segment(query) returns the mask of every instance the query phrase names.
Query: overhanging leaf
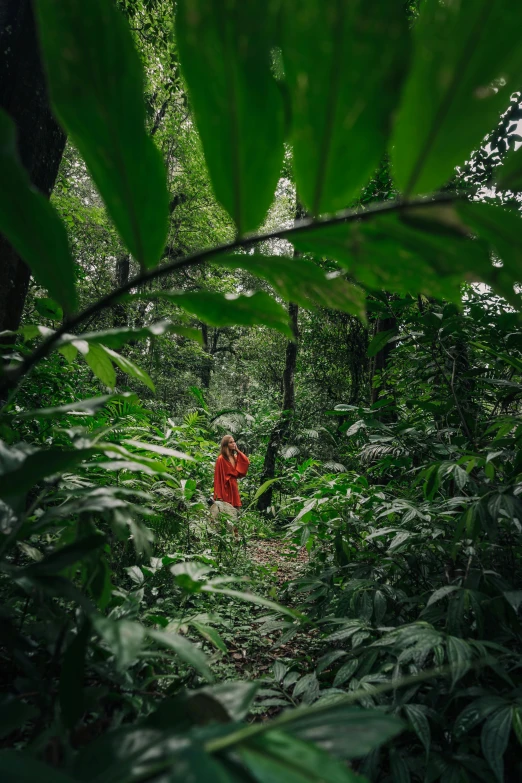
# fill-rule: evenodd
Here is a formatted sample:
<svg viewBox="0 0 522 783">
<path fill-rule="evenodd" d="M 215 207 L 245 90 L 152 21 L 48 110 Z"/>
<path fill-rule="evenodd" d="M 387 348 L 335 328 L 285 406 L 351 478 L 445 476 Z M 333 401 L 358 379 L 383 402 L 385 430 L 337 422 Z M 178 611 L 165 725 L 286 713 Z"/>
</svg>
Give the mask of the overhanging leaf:
<svg viewBox="0 0 522 783">
<path fill-rule="evenodd" d="M 74 266 L 69 250 L 66 231 L 56 211 L 46 198 L 32 187 L 27 173 L 20 162 L 16 148 L 15 127 L 10 117 L 0 108 L 0 230 L 27 264 L 38 283 L 49 291 L 50 295 L 69 313 L 77 307 Z"/>
<path fill-rule="evenodd" d="M 177 3 L 176 22 L 176 38 L 182 66 L 216 197 L 233 219 L 240 234 L 253 231 L 261 224 L 273 199 L 283 159 L 284 117 L 282 97 L 272 74 L 270 54 L 273 43 L 271 35 L 277 4 L 270 1 L 246 3 L 242 0 L 181 0 Z"/>
<path fill-rule="evenodd" d="M 111 217 L 130 252 L 144 269 L 157 265 L 165 244 L 168 225 L 168 197 L 165 168 L 159 152 L 145 130 L 145 107 L 143 99 L 143 76 L 141 64 L 125 20 L 114 4 L 105 0 L 90 0 L 87 4 L 80 0 L 37 0 L 36 7 L 43 58 L 46 67 L 52 104 L 57 117 L 84 159 Z"/>
<path fill-rule="evenodd" d="M 281 296 L 288 301 L 294 302 L 305 308 L 315 305 L 338 310 L 365 318 L 365 292 L 337 274 L 328 275 L 314 263 L 305 259 L 285 256 L 246 255 L 223 256 L 219 260 L 219 265 L 234 269 L 244 269 L 268 281 Z"/>
<path fill-rule="evenodd" d="M 247 326 L 264 325 L 280 332 L 290 339 L 294 338 L 288 322 L 288 316 L 285 310 L 275 299 L 264 292 L 259 291 L 250 295 L 223 294 L 209 291 L 190 292 L 176 291 L 156 291 L 149 293 L 138 294 L 128 298 L 146 300 L 165 299 L 175 304 L 184 310 L 194 315 L 205 323 L 216 327 L 238 325 Z"/>
<path fill-rule="evenodd" d="M 427 204 L 412 207 L 389 214 L 376 215 L 370 218 L 360 215 L 364 219 L 334 225 L 324 224 L 292 234 L 292 242 L 299 251 L 309 252 L 320 258 L 333 258 L 362 284 L 372 290 L 386 290 L 404 294 L 424 294 L 459 302 L 461 282 L 494 281 L 496 271 L 491 262 L 487 243 L 471 240 L 469 228 L 451 204 Z"/>
<path fill-rule="evenodd" d="M 355 198 L 377 168 L 384 155 L 392 114 L 398 100 L 402 77 L 409 54 L 409 41 L 406 15 L 402 4 L 393 0 L 376 0 L 372 5 L 363 0 L 346 3 L 342 0 L 319 0 L 303 3 L 298 0 L 284 2 L 282 45 L 285 71 L 292 107 L 292 138 L 296 184 L 300 199 L 313 215 L 345 208 Z"/>
<path fill-rule="evenodd" d="M 91 344 L 102 344 L 112 349 L 119 349 L 131 341 L 136 341 L 171 334 L 176 334 L 202 343 L 201 330 L 172 324 L 168 319 L 150 325 L 136 328 L 124 327 L 103 330 L 96 332 L 86 332 L 79 335 L 64 334 L 57 343 L 58 349 L 81 340 Z"/>
<path fill-rule="evenodd" d="M 457 2 L 427 0 L 421 6 L 420 15 L 413 28 L 414 56 L 397 119 L 391 150 L 393 168 L 399 189 L 406 194 L 430 192 L 442 185 L 451 177 L 455 166 L 464 162 L 469 154 L 495 125 L 509 101 L 511 93 L 520 88 L 522 56 L 518 32 L 522 23 L 522 6 L 509 0 L 464 0 Z"/>
</svg>

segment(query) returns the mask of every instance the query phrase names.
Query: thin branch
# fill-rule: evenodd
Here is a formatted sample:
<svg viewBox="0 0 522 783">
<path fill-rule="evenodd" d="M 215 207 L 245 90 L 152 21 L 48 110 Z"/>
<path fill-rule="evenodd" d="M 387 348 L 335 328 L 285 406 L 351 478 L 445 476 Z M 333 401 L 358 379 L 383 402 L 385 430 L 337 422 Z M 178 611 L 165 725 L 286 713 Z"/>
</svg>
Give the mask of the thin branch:
<svg viewBox="0 0 522 783">
<path fill-rule="evenodd" d="M 0 387 L 13 387 L 42 359 L 52 351 L 63 335 L 70 332 L 98 313 L 113 306 L 122 296 L 134 289 L 177 270 L 198 265 L 210 259 L 256 243 L 278 238 L 287 239 L 297 234 L 346 223 L 369 220 L 379 215 L 405 211 L 417 207 L 434 207 L 440 204 L 456 201 L 454 195 L 440 193 L 430 201 L 424 198 L 408 201 L 386 202 L 364 210 L 345 210 L 330 217 L 297 221 L 292 227 L 284 229 L 280 228 L 263 234 L 247 235 L 230 242 L 194 252 L 184 257 L 159 266 L 151 270 L 142 272 L 68 320 L 53 334 L 48 337 L 17 367 L 7 369 L 0 381 Z"/>
</svg>

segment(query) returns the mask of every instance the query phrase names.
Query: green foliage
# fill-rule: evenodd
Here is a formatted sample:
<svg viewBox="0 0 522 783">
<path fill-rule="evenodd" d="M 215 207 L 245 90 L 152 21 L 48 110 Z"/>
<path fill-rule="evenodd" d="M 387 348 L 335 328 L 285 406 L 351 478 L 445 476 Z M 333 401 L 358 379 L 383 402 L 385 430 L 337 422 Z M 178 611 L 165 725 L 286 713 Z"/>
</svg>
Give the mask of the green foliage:
<svg viewBox="0 0 522 783">
<path fill-rule="evenodd" d="M 503 781 L 520 773 L 522 636 L 521 446 L 520 221 L 517 198 L 505 209 L 474 169 L 447 183 L 492 128 L 519 83 L 518 8 L 506 2 L 381 2 L 370 12 L 366 4 L 185 0 L 176 5 L 175 42 L 171 42 L 172 6 L 165 0 L 121 0 L 118 8 L 108 0 L 37 0 L 37 19 L 52 105 L 71 141 L 54 198 L 60 217 L 32 188 L 16 157 L 12 122 L 3 116 L 1 228 L 35 274 L 22 327 L 10 333 L 0 418 L 0 589 L 3 607 L 0 640 L 5 665 L 0 769 L 6 779 L 146 781 L 353 781 L 358 780 Z M 251 469 L 241 488 L 247 509 L 270 487 L 270 520 L 247 510 L 235 526 L 211 518 L 207 503 L 219 438 L 228 430 L 251 455 Z M 255 559 L 251 541 L 283 528 L 288 559 L 307 556 L 294 570 Z M 516 151 L 496 180 L 516 193 L 518 168 Z M 510 126 L 490 152 L 499 162 L 515 136 Z M 315 217 L 294 223 L 302 202 Z M 376 334 L 371 342 L 364 322 L 366 310 Z M 390 179 L 387 149 L 399 193 Z M 273 669 L 255 658 L 267 653 Z M 139 383 L 147 408 L 133 391 Z"/>
<path fill-rule="evenodd" d="M 377 168 L 384 156 L 392 114 L 396 107 L 409 52 L 407 22 L 401 3 L 382 1 L 371 7 L 362 0 L 347 5 L 336 1 L 301 3 L 291 0 L 283 4 L 283 29 L 281 34 L 284 65 L 292 109 L 292 140 L 296 186 L 301 199 L 310 212 L 315 215 L 344 208 L 354 200 Z"/>
<path fill-rule="evenodd" d="M 57 116 L 85 161 L 114 223 L 127 247 L 142 268 L 154 267 L 159 260 L 165 244 L 167 232 L 168 199 L 165 170 L 160 154 L 145 131 L 145 110 L 142 94 L 142 69 L 128 30 L 120 14 L 105 0 L 92 0 L 87 9 L 77 0 L 38 0 L 36 5 L 43 54 L 48 74 L 52 103 Z"/>
<path fill-rule="evenodd" d="M 217 198 L 234 221 L 240 235 L 256 230 L 262 222 L 271 203 L 283 161 L 284 119 L 283 99 L 271 70 L 270 51 L 274 43 L 274 31 L 277 3 L 272 0 L 260 6 L 235 0 L 183 0 L 178 6 L 176 17 L 177 39 L 183 71 L 189 90 L 207 164 Z"/>
<path fill-rule="evenodd" d="M 1 184 L 0 220 L 2 232 L 26 261 L 38 282 L 70 313 L 77 307 L 73 264 L 69 253 L 66 232 L 55 211 L 45 198 L 31 187 L 29 179 L 18 158 L 14 123 L 2 109 L 0 113 Z M 33 231 L 27 231 L 27 225 L 33 226 Z"/>
<path fill-rule="evenodd" d="M 392 154 L 393 167 L 398 186 L 405 195 L 435 191 L 449 179 L 455 166 L 463 164 L 471 151 L 491 129 L 508 102 L 510 93 L 518 89 L 521 58 L 516 42 L 515 30 L 520 22 L 520 9 L 507 0 L 493 5 L 485 0 L 456 3 L 426 0 L 413 30 L 414 55 L 402 98 L 393 137 Z"/>
</svg>

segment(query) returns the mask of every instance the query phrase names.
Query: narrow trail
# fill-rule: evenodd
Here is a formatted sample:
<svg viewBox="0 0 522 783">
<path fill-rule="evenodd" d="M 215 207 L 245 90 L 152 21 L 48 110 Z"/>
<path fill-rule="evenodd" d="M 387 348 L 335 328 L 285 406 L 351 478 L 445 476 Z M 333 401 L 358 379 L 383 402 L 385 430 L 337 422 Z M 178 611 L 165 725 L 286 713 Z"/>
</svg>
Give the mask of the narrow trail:
<svg viewBox="0 0 522 783">
<path fill-rule="evenodd" d="M 299 665 L 299 661 L 306 668 L 314 642 L 309 632 L 296 634 L 284 644 L 280 641 L 284 630 L 278 628 L 267 632 L 262 630 L 258 621 L 250 624 L 249 631 L 245 634 L 240 632 L 236 634 L 235 641 L 230 648 L 231 656 L 238 677 L 257 678 L 269 676 L 276 661 Z M 294 546 L 285 539 L 252 539 L 247 545 L 247 556 L 254 566 L 266 568 L 270 573 L 268 580 L 276 587 L 278 594 L 285 584 L 304 575 L 308 562 L 308 554 L 305 549 L 296 550 Z M 285 603 L 278 595 L 270 596 L 276 602 Z M 261 614 L 271 614 L 270 610 L 263 610 Z M 271 708 L 266 715 L 275 713 Z"/>
<path fill-rule="evenodd" d="M 247 546 L 248 557 L 256 564 L 269 568 L 277 568 L 275 574 L 278 588 L 281 588 L 284 583 L 298 578 L 302 576 L 308 562 L 308 555 L 304 547 L 297 550 L 285 539 L 253 539 Z"/>
</svg>

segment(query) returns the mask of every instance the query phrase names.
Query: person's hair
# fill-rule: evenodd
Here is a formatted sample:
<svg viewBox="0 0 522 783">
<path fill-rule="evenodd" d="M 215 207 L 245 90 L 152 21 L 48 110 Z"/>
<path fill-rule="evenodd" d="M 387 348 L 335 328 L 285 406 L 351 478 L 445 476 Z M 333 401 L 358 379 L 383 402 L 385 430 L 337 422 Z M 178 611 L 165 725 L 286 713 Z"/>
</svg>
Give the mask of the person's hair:
<svg viewBox="0 0 522 783">
<path fill-rule="evenodd" d="M 228 434 L 223 437 L 221 443 L 220 452 L 223 457 L 228 460 L 230 456 L 229 448 L 229 443 L 235 439 L 232 435 Z"/>
</svg>

